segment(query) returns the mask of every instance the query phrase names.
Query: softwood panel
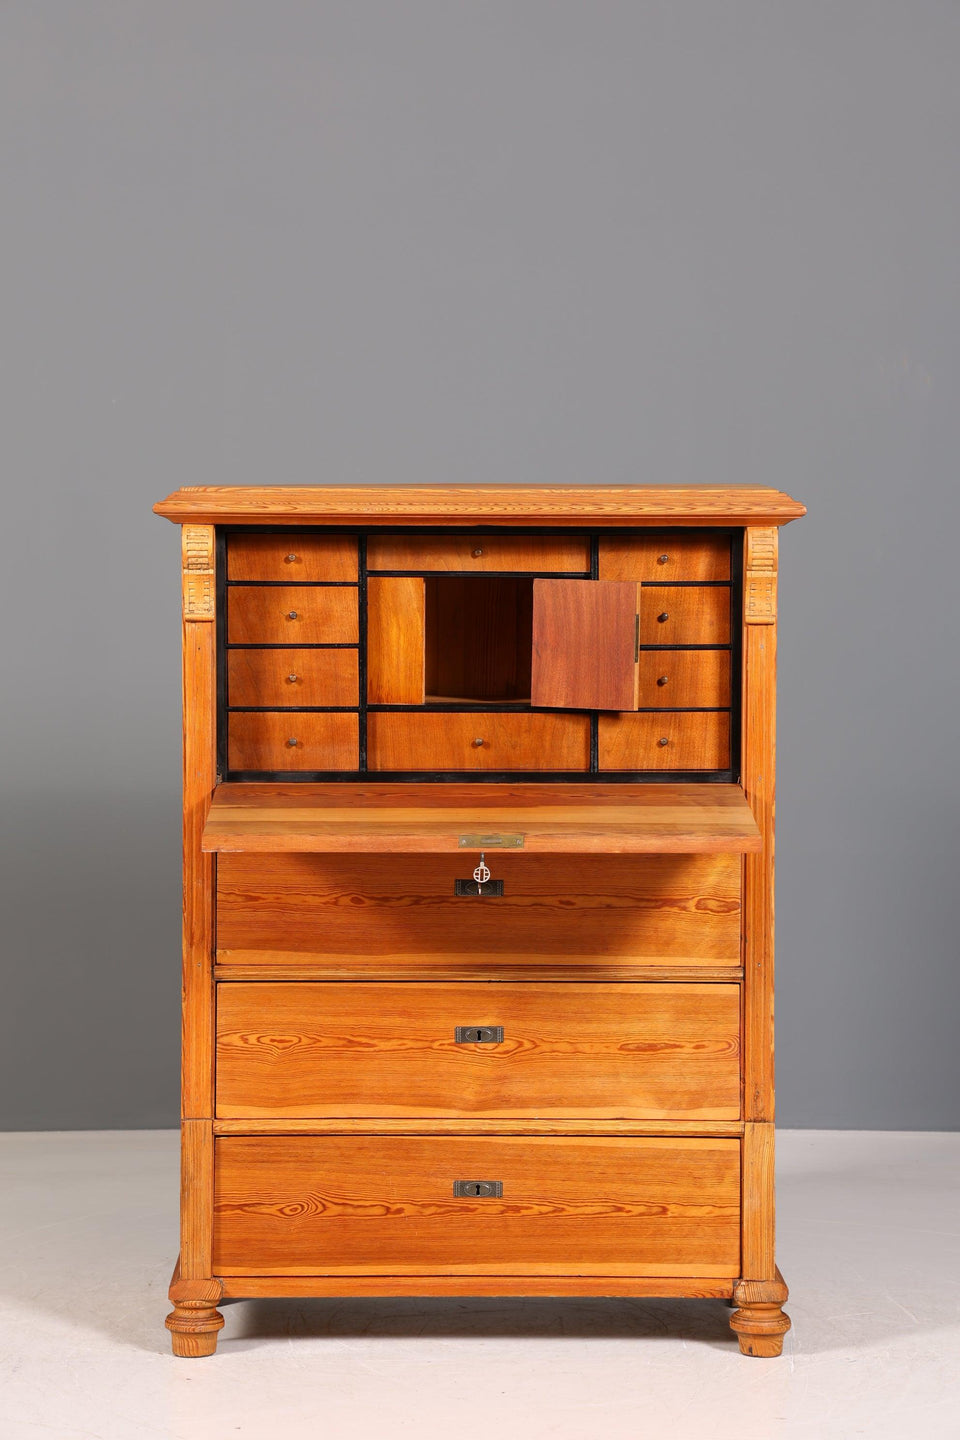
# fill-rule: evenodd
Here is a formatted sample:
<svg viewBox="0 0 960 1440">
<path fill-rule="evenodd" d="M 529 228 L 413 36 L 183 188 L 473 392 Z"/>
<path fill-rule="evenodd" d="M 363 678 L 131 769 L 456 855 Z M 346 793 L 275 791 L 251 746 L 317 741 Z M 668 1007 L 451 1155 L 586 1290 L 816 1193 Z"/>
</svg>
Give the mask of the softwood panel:
<svg viewBox="0 0 960 1440">
<path fill-rule="evenodd" d="M 730 1299 L 735 1282 L 731 1279 L 696 1277 L 636 1277 L 564 1275 L 548 1277 L 422 1275 L 418 1276 L 351 1276 L 347 1277 L 301 1276 L 223 1276 L 223 1299 L 281 1297 L 398 1297 L 485 1296 L 558 1297 L 592 1296 L 609 1297 L 674 1297 Z"/>
<path fill-rule="evenodd" d="M 735 1276 L 739 1274 L 740 1146 L 738 1140 L 505 1137 L 278 1136 L 217 1139 L 214 1263 L 218 1274 L 409 1274 L 413 1273 L 562 1274 L 573 1266 L 578 1274 Z M 455 1179 L 500 1179 L 503 1198 L 463 1199 L 452 1196 Z"/>
<path fill-rule="evenodd" d="M 620 711 L 636 709 L 638 689 L 637 619 L 639 612 L 639 588 L 636 584 L 582 580 L 537 579 L 533 582 L 532 703 L 542 706 Z"/>
<path fill-rule="evenodd" d="M 645 707 L 729 707 L 731 703 L 731 656 L 728 650 L 677 650 L 673 651 L 643 651 L 640 657 L 640 704 Z"/>
<path fill-rule="evenodd" d="M 740 1113 L 739 987 L 734 984 L 537 985 L 339 984 L 221 984 L 217 1012 L 217 1114 L 222 1117 L 269 1116 L 534 1116 L 737 1119 Z M 498 1044 L 465 1044 L 454 1041 L 457 1025 L 501 1025 L 505 1038 Z"/>
<path fill-rule="evenodd" d="M 367 698 L 370 703 L 422 704 L 425 696 L 425 589 L 423 579 L 418 577 L 400 578 L 369 578 L 367 586 Z"/>
<path fill-rule="evenodd" d="M 634 580 L 648 583 L 708 581 L 726 581 L 731 577 L 731 542 L 729 536 L 694 533 L 662 535 L 601 536 L 599 543 L 599 579 L 604 580 Z"/>
<path fill-rule="evenodd" d="M 201 1279 L 212 1275 L 214 1175 L 214 1140 L 211 1119 L 186 1119 L 181 1124 L 181 1194 L 180 1213 L 181 1239 L 179 1274 L 182 1279 Z"/>
<path fill-rule="evenodd" d="M 271 712 L 231 713 L 228 726 L 228 762 L 231 769 L 237 771 L 312 771 L 357 770 L 359 760 L 358 715 L 349 713 Z"/>
<path fill-rule="evenodd" d="M 238 706 L 283 707 L 312 706 L 357 706 L 359 701 L 358 674 L 358 652 L 353 649 L 244 649 L 228 649 L 228 704 Z"/>
<path fill-rule="evenodd" d="M 590 1119 L 533 1119 L 512 1117 L 508 1126 L 500 1119 L 418 1117 L 414 1123 L 409 1118 L 369 1117 L 287 1119 L 247 1117 L 240 1119 L 214 1119 L 213 1135 L 360 1134 L 473 1134 L 501 1135 L 506 1129 L 510 1134 L 541 1135 L 666 1137 L 692 1137 L 699 1136 L 741 1138 L 745 1129 L 743 1121 Z"/>
<path fill-rule="evenodd" d="M 356 643 L 358 639 L 358 591 L 352 586 L 275 586 L 231 586 L 227 592 L 227 633 L 230 644 L 282 645 Z"/>
<path fill-rule="evenodd" d="M 589 766 L 589 718 L 579 715 L 556 715 L 501 712 L 443 712 L 427 713 L 373 712 L 368 717 L 368 769 L 378 771 L 584 770 Z"/>
<path fill-rule="evenodd" d="M 683 586 L 645 585 L 641 588 L 640 611 L 640 642 L 645 645 L 667 645 L 728 644 L 731 637 L 731 590 L 725 586 Z"/>
<path fill-rule="evenodd" d="M 502 898 L 455 897 L 454 879 L 471 876 L 476 854 L 432 856 L 372 855 L 221 855 L 218 860 L 218 959 L 228 965 L 234 955 L 247 963 L 290 964 L 299 956 L 355 956 L 360 967 L 376 956 L 390 956 L 394 965 L 407 956 L 414 976 L 421 956 L 553 964 L 559 959 L 580 965 L 623 963 L 674 965 L 740 963 L 740 858 L 735 855 L 685 856 L 540 856 L 489 852 L 487 858 L 494 876 L 505 880 Z"/>
<path fill-rule="evenodd" d="M 730 769 L 730 716 L 723 712 L 663 712 L 655 713 L 600 715 L 598 724 L 599 770 L 689 771 Z"/>
<path fill-rule="evenodd" d="M 369 536 L 367 547 L 367 570 L 392 570 L 482 572 L 500 571 L 511 572 L 590 571 L 589 541 L 584 537 L 512 536 L 480 535 L 475 536 L 382 534 Z"/>
<path fill-rule="evenodd" d="M 309 582 L 356 581 L 358 577 L 358 542 L 356 536 L 337 534 L 319 534 L 301 530 L 295 534 L 231 534 L 227 541 L 227 572 L 229 580 L 242 581 Z"/>
<path fill-rule="evenodd" d="M 433 525 L 441 523 L 603 527 L 628 525 L 713 526 L 778 525 L 804 515 L 805 507 L 780 491 L 764 487 L 726 486 L 662 486 L 436 485 L 417 486 L 230 486 L 184 487 L 154 506 L 154 512 L 175 521 L 199 521 L 212 524 L 319 523 L 358 524 L 384 522 Z"/>
<path fill-rule="evenodd" d="M 777 1274 L 774 1250 L 775 1228 L 775 1198 L 774 1175 L 775 1140 L 773 1123 L 746 1123 L 743 1140 L 742 1181 L 743 1198 L 742 1225 L 742 1273 L 745 1278 L 757 1280 L 771 1279 Z"/>
<path fill-rule="evenodd" d="M 220 785 L 214 797 L 203 835 L 205 849 L 234 853 L 325 852 L 345 851 L 446 853 L 463 849 L 492 849 L 491 835 L 506 833 L 521 841 L 525 853 L 719 853 L 759 849 L 760 839 L 752 813 L 738 785 L 545 782 L 487 783 L 362 782 L 358 783 L 252 783 Z"/>
</svg>

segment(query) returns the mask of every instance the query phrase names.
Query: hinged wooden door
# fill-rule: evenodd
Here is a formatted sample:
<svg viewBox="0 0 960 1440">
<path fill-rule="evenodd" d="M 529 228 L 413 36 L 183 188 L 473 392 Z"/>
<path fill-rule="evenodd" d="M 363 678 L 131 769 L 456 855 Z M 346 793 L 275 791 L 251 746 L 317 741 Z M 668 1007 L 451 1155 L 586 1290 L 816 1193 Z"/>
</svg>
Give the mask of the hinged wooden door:
<svg viewBox="0 0 960 1440">
<path fill-rule="evenodd" d="M 638 703 L 639 669 L 639 585 L 635 582 L 554 579 L 536 579 L 533 588 L 533 623 L 531 704 L 539 706 L 624 711 L 636 710 Z"/>
</svg>

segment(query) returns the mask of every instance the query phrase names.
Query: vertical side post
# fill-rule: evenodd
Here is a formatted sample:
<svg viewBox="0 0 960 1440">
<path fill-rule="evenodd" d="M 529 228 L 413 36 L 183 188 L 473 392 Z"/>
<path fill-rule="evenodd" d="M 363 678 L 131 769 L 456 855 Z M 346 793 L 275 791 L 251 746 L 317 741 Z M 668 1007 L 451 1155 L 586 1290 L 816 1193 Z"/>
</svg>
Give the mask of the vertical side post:
<svg viewBox="0 0 960 1440">
<path fill-rule="evenodd" d="M 744 789 L 763 838 L 762 852 L 744 856 L 743 882 L 744 970 L 744 1094 L 742 1276 L 754 1281 L 774 1280 L 776 1273 L 774 1254 L 775 1225 L 774 1160 L 774 1024 L 775 731 L 778 529 L 750 527 L 745 530 L 743 643 L 743 747 L 741 772 Z"/>
</svg>

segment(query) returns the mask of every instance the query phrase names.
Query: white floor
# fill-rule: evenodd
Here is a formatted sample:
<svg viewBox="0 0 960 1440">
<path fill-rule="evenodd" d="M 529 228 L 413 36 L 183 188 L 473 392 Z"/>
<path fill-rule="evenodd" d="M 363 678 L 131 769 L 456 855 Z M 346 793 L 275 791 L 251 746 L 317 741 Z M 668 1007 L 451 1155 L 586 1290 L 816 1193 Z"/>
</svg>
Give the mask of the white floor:
<svg viewBox="0 0 960 1440">
<path fill-rule="evenodd" d="M 793 1328 L 780 1361 L 742 1358 L 727 1325 L 729 1310 L 722 1302 L 620 1301 L 275 1301 L 229 1304 L 217 1355 L 205 1360 L 175 1361 L 163 1326 L 167 1284 L 176 1249 L 177 1137 L 169 1131 L 0 1135 L 3 1255 L 0 1259 L 0 1435 L 2 1439 L 181 1440 L 365 1440 L 457 1440 L 781 1440 L 854 1440 L 956 1440 L 960 1435 L 960 1134 L 782 1132 L 779 1151 L 779 1261 L 790 1286 Z"/>
</svg>

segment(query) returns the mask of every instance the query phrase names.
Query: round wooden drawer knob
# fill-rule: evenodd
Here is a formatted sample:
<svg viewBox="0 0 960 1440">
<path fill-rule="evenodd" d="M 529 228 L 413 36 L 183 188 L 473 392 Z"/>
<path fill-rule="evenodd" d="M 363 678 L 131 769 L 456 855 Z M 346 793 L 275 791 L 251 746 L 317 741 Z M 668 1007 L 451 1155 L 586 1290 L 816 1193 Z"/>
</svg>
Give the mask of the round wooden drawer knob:
<svg viewBox="0 0 960 1440">
<path fill-rule="evenodd" d="M 668 685 L 668 676 L 664 675 L 657 678 L 657 685 L 661 687 Z"/>
<path fill-rule="evenodd" d="M 659 623 L 664 623 L 668 621 L 670 617 L 666 611 L 658 615 L 657 619 Z"/>
</svg>

